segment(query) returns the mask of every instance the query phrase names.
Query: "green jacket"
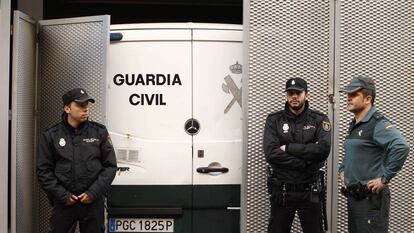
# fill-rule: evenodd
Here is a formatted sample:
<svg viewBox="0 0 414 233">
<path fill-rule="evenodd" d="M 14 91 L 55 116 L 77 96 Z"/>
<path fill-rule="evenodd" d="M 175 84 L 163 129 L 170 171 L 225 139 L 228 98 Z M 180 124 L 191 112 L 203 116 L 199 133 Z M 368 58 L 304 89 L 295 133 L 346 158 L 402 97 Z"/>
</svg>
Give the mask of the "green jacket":
<svg viewBox="0 0 414 233">
<path fill-rule="evenodd" d="M 344 145 L 345 151 L 345 156 L 339 168 L 339 172 L 344 172 L 345 178 L 345 185 L 351 185 L 360 182 L 364 184 L 373 179 L 384 176 L 387 180 L 391 180 L 401 169 L 409 153 L 409 145 L 406 140 L 394 126 L 377 111 L 375 106 L 372 107 L 362 121 L 356 124 L 354 119 L 350 124 L 348 134 L 345 139 Z"/>
</svg>

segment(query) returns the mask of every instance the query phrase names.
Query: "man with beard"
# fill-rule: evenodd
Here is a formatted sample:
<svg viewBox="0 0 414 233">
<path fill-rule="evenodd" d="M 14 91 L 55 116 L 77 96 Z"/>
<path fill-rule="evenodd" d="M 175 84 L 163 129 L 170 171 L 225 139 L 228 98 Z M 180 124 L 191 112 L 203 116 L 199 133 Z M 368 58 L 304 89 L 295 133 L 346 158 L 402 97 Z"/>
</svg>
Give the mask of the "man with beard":
<svg viewBox="0 0 414 233">
<path fill-rule="evenodd" d="M 105 229 L 104 220 L 104 200 L 107 192 L 115 176 L 117 167 L 114 149 L 107 130 L 104 125 L 88 120 L 89 114 L 89 102 L 95 102 L 82 88 L 74 88 L 63 95 L 63 108 L 62 121 L 41 133 L 37 157 L 37 172 L 39 184 L 45 192 L 53 208 L 49 229 L 49 233 L 65 233 L 72 232 L 78 221 L 81 233 L 103 233 Z"/>
<path fill-rule="evenodd" d="M 330 152 L 331 142 L 331 125 L 327 116 L 314 110 L 309 109 L 307 82 L 300 78 L 293 78 L 286 81 L 286 102 L 284 110 L 268 115 L 265 126 L 263 144 L 266 160 L 270 165 L 272 173 L 269 177 L 269 189 L 271 193 L 271 214 L 268 229 L 268 233 L 289 233 L 297 210 L 304 233 L 316 233 L 323 232 L 322 221 L 322 211 L 321 198 L 324 193 L 319 169 L 323 167 Z"/>
<path fill-rule="evenodd" d="M 347 197 L 348 217 L 348 230 L 350 233 L 369 232 L 377 232 L 379 233 L 388 232 L 390 200 L 390 191 L 387 185 L 390 181 L 401 169 L 409 152 L 409 144 L 392 123 L 379 113 L 374 105 L 375 97 L 375 85 L 372 79 L 359 76 L 353 77 L 349 84 L 341 91 L 347 93 L 347 110 L 354 114 L 354 118 L 349 125 L 348 134 L 345 139 L 344 145 L 345 151 L 345 156 L 343 161 L 339 168 L 340 176 L 343 186 L 341 192 Z"/>
</svg>

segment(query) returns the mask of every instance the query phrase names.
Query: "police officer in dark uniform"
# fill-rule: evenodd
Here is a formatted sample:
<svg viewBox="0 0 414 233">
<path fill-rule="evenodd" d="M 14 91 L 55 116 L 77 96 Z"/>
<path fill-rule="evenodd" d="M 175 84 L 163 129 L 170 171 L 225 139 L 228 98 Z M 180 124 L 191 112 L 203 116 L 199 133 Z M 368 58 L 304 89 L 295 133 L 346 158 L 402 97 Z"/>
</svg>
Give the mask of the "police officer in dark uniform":
<svg viewBox="0 0 414 233">
<path fill-rule="evenodd" d="M 42 132 L 39 142 L 37 157 L 37 172 L 39 184 L 45 192 L 53 208 L 50 223 L 49 232 L 58 233 L 69 233 L 78 220 L 81 233 L 103 233 L 105 229 L 104 220 L 104 202 L 105 196 L 115 176 L 117 167 L 114 149 L 107 130 L 104 125 L 88 120 L 89 112 L 89 102 L 94 103 L 94 99 L 90 98 L 83 88 L 74 88 L 62 96 L 64 108 L 61 122 Z"/>
<path fill-rule="evenodd" d="M 323 183 L 320 178 L 319 171 L 324 165 L 330 152 L 331 142 L 331 125 L 327 116 L 319 112 L 309 109 L 307 82 L 300 78 L 293 78 L 286 81 L 286 93 L 287 99 L 284 110 L 268 115 L 264 131 L 263 146 L 266 160 L 270 165 L 272 172 L 269 183 L 271 194 L 271 214 L 268 231 L 270 233 L 289 233 L 297 210 L 304 233 L 316 233 L 323 232 L 322 217 L 321 195 L 323 191 Z"/>
</svg>

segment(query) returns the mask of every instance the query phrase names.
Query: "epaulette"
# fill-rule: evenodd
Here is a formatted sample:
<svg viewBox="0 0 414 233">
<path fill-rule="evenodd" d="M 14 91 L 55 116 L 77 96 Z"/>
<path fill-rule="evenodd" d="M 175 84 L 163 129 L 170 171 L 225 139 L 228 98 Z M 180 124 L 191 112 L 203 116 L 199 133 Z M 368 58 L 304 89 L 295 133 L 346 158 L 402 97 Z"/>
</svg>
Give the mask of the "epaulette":
<svg viewBox="0 0 414 233">
<path fill-rule="evenodd" d="M 315 110 L 311 110 L 311 112 L 317 115 L 319 115 L 325 117 L 326 117 L 326 114 L 323 113 L 319 111 Z"/>
<path fill-rule="evenodd" d="M 286 113 L 285 112 L 284 110 L 280 110 L 282 111 L 273 112 L 268 115 L 269 116 L 281 115 L 282 113 L 282 115 Z"/>
<path fill-rule="evenodd" d="M 59 126 L 61 123 L 62 122 L 57 122 L 59 123 L 56 123 L 49 127 L 44 129 L 43 132 L 45 132 L 56 131 Z"/>
<path fill-rule="evenodd" d="M 327 116 L 327 115 L 323 113 L 316 110 L 311 110 L 311 112 L 312 114 L 310 115 L 314 115 L 316 117 L 321 117 L 322 120 L 326 118 Z"/>
<path fill-rule="evenodd" d="M 380 120 L 385 118 L 382 113 L 381 113 L 377 111 L 373 114 L 373 116 L 376 120 Z"/>
<path fill-rule="evenodd" d="M 100 123 L 93 121 L 89 121 L 90 124 L 94 126 L 97 126 L 99 128 L 106 129 L 106 126 Z"/>
</svg>

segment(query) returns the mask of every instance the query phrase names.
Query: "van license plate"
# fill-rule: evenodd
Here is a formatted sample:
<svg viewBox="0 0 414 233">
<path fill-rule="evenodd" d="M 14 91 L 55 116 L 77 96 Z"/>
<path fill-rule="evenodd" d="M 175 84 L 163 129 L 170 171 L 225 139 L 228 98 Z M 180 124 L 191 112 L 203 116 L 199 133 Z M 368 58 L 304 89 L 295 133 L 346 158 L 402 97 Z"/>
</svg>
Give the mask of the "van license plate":
<svg viewBox="0 0 414 233">
<path fill-rule="evenodd" d="M 174 219 L 160 219 L 138 218 L 109 218 L 109 232 L 174 232 Z"/>
</svg>

